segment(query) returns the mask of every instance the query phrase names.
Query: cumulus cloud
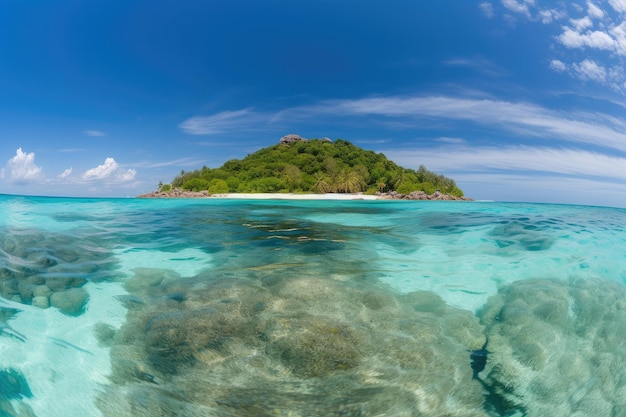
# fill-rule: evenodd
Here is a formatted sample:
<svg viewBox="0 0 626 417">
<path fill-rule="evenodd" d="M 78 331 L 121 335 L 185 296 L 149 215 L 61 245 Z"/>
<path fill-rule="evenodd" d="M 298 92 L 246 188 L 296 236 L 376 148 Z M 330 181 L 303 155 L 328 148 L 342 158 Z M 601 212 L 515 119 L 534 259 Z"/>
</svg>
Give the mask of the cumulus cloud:
<svg viewBox="0 0 626 417">
<path fill-rule="evenodd" d="M 125 182 L 133 180 L 135 177 L 137 172 L 133 169 L 129 169 L 125 171 L 120 172 L 120 167 L 114 158 L 109 157 L 105 159 L 104 163 L 88 170 L 83 173 L 81 177 L 84 180 L 90 181 L 99 180 L 116 181 Z"/>
<path fill-rule="evenodd" d="M 87 130 L 82 133 L 84 133 L 88 136 L 95 137 L 101 137 L 106 135 L 106 133 L 101 131 L 95 130 Z"/>
<path fill-rule="evenodd" d="M 616 46 L 615 40 L 608 34 L 602 31 L 589 31 L 582 33 L 569 27 L 565 27 L 562 34 L 557 37 L 561 44 L 562 44 L 568 48 L 582 48 L 586 47 L 604 50 L 615 50 Z"/>
<path fill-rule="evenodd" d="M 599 82 L 604 83 L 607 79 L 607 70 L 601 65 L 591 60 L 586 59 L 579 64 L 573 64 L 574 71 L 575 71 L 580 79 L 585 80 L 590 80 Z"/>
<path fill-rule="evenodd" d="M 538 13 L 539 18 L 542 23 L 547 24 L 551 23 L 555 19 L 555 15 L 554 11 L 550 10 L 540 10 Z"/>
<path fill-rule="evenodd" d="M 626 0 L 609 0 L 609 4 L 611 5 L 613 9 L 619 13 L 626 13 Z"/>
<path fill-rule="evenodd" d="M 587 3 L 588 9 L 588 15 L 593 18 L 602 19 L 604 16 L 604 11 L 601 9 L 596 5 L 593 3 L 589 2 Z"/>
<path fill-rule="evenodd" d="M 119 165 L 112 157 L 106 158 L 104 163 L 88 170 L 83 173 L 82 178 L 86 180 L 99 179 L 104 179 L 109 177 L 118 169 Z"/>
<path fill-rule="evenodd" d="M 626 55 L 626 0 L 585 0 L 581 2 L 554 2 L 551 8 L 547 8 L 535 0 L 501 0 L 500 5 L 505 12 L 501 16 L 507 21 L 540 22 L 547 25 L 558 21 L 565 22 L 555 27 L 552 38 L 555 42 L 551 49 L 559 53 L 559 60 L 552 61 L 549 67 L 553 70 L 567 75 L 578 80 L 591 81 L 620 92 L 626 95 L 626 78 L 623 70 L 616 70 L 623 68 Z M 496 3 L 490 3 L 494 8 L 493 14 L 497 14 Z M 575 50 L 575 57 L 566 50 Z M 598 67 L 589 64 L 594 62 Z"/>
<path fill-rule="evenodd" d="M 531 17 L 529 6 L 534 5 L 534 0 L 523 0 L 519 2 L 515 0 L 502 0 L 502 5 L 507 9 L 515 13 L 521 14 L 529 18 Z"/>
<path fill-rule="evenodd" d="M 125 182 L 133 180 L 135 177 L 137 172 L 133 169 L 128 169 L 127 171 L 120 173 L 117 177 L 119 180 Z"/>
<path fill-rule="evenodd" d="M 7 162 L 7 167 L 10 179 L 14 182 L 21 183 L 41 179 L 43 176 L 43 169 L 35 164 L 35 152 L 27 153 L 23 152 L 22 148 L 17 148 L 16 155 Z"/>
<path fill-rule="evenodd" d="M 559 60 L 555 60 L 557 59 L 550 61 L 549 67 L 553 70 L 559 72 L 563 72 L 567 70 L 567 68 L 566 64 Z"/>
<path fill-rule="evenodd" d="M 584 17 L 579 19 L 570 19 L 570 24 L 579 32 L 584 30 L 593 26 L 591 19 L 587 16 Z"/>
</svg>

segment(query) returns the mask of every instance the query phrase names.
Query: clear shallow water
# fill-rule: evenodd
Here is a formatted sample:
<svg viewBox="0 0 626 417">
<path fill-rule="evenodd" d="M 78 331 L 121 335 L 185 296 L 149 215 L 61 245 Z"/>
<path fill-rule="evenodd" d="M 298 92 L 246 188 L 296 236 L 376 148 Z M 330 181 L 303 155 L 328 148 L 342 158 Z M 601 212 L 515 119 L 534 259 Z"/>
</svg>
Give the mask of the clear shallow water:
<svg viewBox="0 0 626 417">
<path fill-rule="evenodd" d="M 288 201 L 77 199 L 0 196 L 0 416 L 320 416 L 448 416 L 626 416 L 626 210 L 607 208 L 526 204 L 371 201 Z"/>
</svg>

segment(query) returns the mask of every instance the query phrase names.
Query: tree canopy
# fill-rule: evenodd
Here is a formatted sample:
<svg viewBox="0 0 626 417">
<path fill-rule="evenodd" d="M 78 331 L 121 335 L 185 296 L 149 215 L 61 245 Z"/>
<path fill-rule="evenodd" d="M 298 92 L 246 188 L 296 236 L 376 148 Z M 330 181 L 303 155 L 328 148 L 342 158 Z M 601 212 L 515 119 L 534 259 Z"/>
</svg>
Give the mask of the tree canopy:
<svg viewBox="0 0 626 417">
<path fill-rule="evenodd" d="M 171 186 L 193 191 L 207 190 L 211 193 L 278 193 L 282 192 L 305 193 L 349 193 L 364 192 L 369 194 L 394 191 L 405 194 L 415 191 L 422 191 L 431 194 L 438 190 L 443 193 L 461 197 L 463 193 L 450 178 L 430 172 L 423 165 L 417 170 L 404 168 L 387 159 L 384 154 L 366 150 L 340 139 L 333 142 L 312 139 L 307 141 L 298 141 L 287 144 L 278 144 L 264 148 L 240 160 L 233 159 L 214 169 L 206 167 L 188 172 L 183 171 L 173 179 Z"/>
</svg>

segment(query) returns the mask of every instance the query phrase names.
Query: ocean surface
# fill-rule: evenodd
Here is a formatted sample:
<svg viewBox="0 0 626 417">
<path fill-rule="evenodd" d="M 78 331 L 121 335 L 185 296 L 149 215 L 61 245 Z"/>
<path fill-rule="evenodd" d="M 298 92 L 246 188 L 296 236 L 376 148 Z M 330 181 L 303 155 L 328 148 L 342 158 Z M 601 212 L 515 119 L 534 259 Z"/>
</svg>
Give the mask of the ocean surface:
<svg viewBox="0 0 626 417">
<path fill-rule="evenodd" d="M 626 209 L 563 205 L 475 202 L 98 199 L 43 198 L 0 195 L 0 417 L 182 416 L 626 416 Z"/>
</svg>

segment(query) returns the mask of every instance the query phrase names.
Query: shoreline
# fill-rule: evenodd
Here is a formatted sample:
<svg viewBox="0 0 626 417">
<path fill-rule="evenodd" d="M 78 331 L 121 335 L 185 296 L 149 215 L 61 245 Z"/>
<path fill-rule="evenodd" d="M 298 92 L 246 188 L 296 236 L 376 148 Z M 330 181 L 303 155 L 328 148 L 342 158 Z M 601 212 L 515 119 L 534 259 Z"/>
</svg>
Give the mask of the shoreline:
<svg viewBox="0 0 626 417">
<path fill-rule="evenodd" d="M 270 200 L 274 199 L 281 200 L 379 200 L 380 198 L 375 195 L 353 194 L 323 193 L 325 194 L 305 194 L 283 193 L 225 193 L 221 194 L 213 194 L 208 198 L 237 199 L 247 199 Z"/>
<path fill-rule="evenodd" d="M 166 192 L 155 191 L 137 196 L 137 198 L 207 198 L 230 199 L 271 200 L 342 200 L 346 201 L 353 200 L 404 200 L 427 201 L 475 201 L 468 197 L 458 197 L 438 192 L 431 194 L 427 194 L 422 191 L 415 191 L 409 194 L 400 194 L 396 192 L 382 193 L 378 193 L 374 195 L 359 193 L 305 193 L 301 194 L 295 193 L 223 193 L 211 194 L 207 191 L 196 192 L 176 189 Z"/>
</svg>

